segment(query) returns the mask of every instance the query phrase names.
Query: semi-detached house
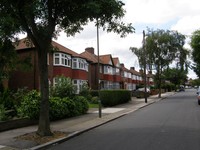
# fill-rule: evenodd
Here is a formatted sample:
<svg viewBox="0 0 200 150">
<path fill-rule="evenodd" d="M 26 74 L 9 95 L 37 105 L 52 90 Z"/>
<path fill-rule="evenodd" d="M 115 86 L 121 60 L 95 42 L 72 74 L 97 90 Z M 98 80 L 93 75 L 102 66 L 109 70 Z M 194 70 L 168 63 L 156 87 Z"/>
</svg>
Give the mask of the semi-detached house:
<svg viewBox="0 0 200 150">
<path fill-rule="evenodd" d="M 49 84 L 54 85 L 58 83 L 56 82 L 60 79 L 58 77 L 63 75 L 63 76 L 71 78 L 73 83 L 77 88 L 77 93 L 79 92 L 81 87 L 83 83 L 87 83 L 88 82 L 89 74 L 89 64 L 86 58 L 85 58 L 81 55 L 53 41 L 52 43 L 53 49 L 47 54 L 48 74 Z M 19 55 L 20 59 L 22 59 L 30 57 L 31 63 L 31 67 L 28 71 L 18 70 L 13 72 L 9 81 L 9 88 L 14 89 L 26 87 L 29 89 L 39 89 L 40 82 L 39 80 L 38 61 L 37 52 L 34 45 L 32 44 L 28 44 L 27 46 L 27 39 L 22 39 L 16 47 L 17 54 Z"/>
<path fill-rule="evenodd" d="M 48 72 L 49 84 L 53 85 L 57 84 L 59 79 L 58 77 L 63 75 L 72 79 L 72 83 L 76 86 L 77 93 L 79 93 L 83 84 L 86 83 L 92 89 L 97 90 L 99 85 L 100 89 L 123 89 L 134 90 L 138 84 L 142 84 L 142 77 L 141 73 L 136 71 L 133 66 L 130 70 L 125 68 L 124 64 L 119 62 L 119 57 L 113 58 L 111 54 L 105 55 L 101 55 L 99 58 L 99 71 L 98 68 L 98 56 L 94 54 L 94 48 L 90 47 L 85 49 L 83 53 L 79 54 L 53 41 L 52 42 L 52 49 L 47 55 Z M 20 59 L 30 58 L 31 62 L 31 68 L 25 71 L 21 70 L 17 70 L 12 73 L 9 82 L 9 87 L 12 89 L 27 87 L 29 89 L 39 89 L 40 81 L 39 82 L 38 60 L 36 48 L 34 46 L 31 42 L 27 42 L 26 38 L 19 41 L 19 43 L 16 47 L 17 54 L 19 55 Z M 153 85 L 152 77 L 153 76 L 149 75 L 147 81 L 152 81 L 148 83 Z M 97 76 L 99 76 L 99 81 L 97 77 Z"/>
</svg>

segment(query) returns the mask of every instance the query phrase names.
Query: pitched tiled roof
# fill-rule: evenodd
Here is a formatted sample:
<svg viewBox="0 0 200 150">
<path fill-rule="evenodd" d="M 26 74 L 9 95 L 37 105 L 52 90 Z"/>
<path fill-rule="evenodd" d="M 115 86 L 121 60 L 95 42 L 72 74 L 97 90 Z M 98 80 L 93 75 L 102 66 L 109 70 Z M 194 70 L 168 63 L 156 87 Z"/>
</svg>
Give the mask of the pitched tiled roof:
<svg viewBox="0 0 200 150">
<path fill-rule="evenodd" d="M 112 65 L 110 63 L 111 61 L 113 65 L 114 64 L 112 58 L 113 57 L 109 54 L 105 55 L 101 55 L 100 58 L 100 60 L 104 63 L 102 64 Z"/>
<path fill-rule="evenodd" d="M 14 43 L 15 49 L 18 50 L 26 49 L 33 48 L 35 47 L 33 43 L 27 38 L 24 38 Z"/>
<path fill-rule="evenodd" d="M 81 55 L 87 59 L 88 60 L 94 63 L 98 63 L 98 56 L 87 51 L 85 51 L 80 54 Z M 102 60 L 99 58 L 99 63 L 103 64 Z"/>
<path fill-rule="evenodd" d="M 120 67 L 120 65 L 119 58 L 117 57 L 115 58 L 113 58 L 113 62 L 115 67 Z M 119 66 L 116 65 L 119 64 Z"/>
<path fill-rule="evenodd" d="M 76 57 L 80 57 L 82 56 L 77 53 L 61 45 L 54 41 L 52 41 L 52 46 L 55 48 L 59 49 L 60 52 L 63 52 L 71 55 Z"/>
<path fill-rule="evenodd" d="M 25 38 L 18 41 L 19 42 L 14 43 L 16 48 L 16 50 L 20 50 L 25 49 L 33 48 L 35 47 L 33 43 L 27 38 Z M 52 46 L 56 49 L 57 49 L 61 52 L 63 52 L 71 55 L 75 57 L 77 57 L 86 58 L 81 55 L 61 45 L 54 41 L 52 41 Z"/>
<path fill-rule="evenodd" d="M 121 68 L 123 71 L 130 72 L 130 70 L 125 67 L 124 64 L 121 64 Z"/>
<path fill-rule="evenodd" d="M 130 69 L 131 70 L 129 71 L 135 75 L 141 75 L 140 72 L 136 71 L 137 70 Z"/>
<path fill-rule="evenodd" d="M 82 52 L 80 55 L 84 56 L 86 58 L 90 61 L 94 63 L 97 63 L 98 61 L 98 60 L 97 56 L 93 54 L 86 51 Z"/>
</svg>

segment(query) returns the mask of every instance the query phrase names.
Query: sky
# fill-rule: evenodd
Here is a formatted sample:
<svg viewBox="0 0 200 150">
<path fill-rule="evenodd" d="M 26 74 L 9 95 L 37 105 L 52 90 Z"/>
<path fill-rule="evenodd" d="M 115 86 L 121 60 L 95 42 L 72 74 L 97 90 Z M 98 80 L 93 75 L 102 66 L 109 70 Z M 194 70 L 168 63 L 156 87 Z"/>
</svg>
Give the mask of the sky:
<svg viewBox="0 0 200 150">
<path fill-rule="evenodd" d="M 200 28 L 200 0 L 122 0 L 125 4 L 124 8 L 126 11 L 123 21 L 127 23 L 131 23 L 135 29 L 135 33 L 130 34 L 124 38 L 120 38 L 120 36 L 115 33 L 108 33 L 99 28 L 99 51 L 100 55 L 110 54 L 114 57 L 119 57 L 120 63 L 124 63 L 126 68 L 134 67 L 139 71 L 139 67 L 137 57 L 130 51 L 130 47 L 135 47 L 140 48 L 142 45 L 142 34 L 143 30 L 147 32 L 147 27 L 152 29 L 177 30 L 178 32 L 187 36 L 185 47 L 191 49 L 189 45 L 191 33 Z M 78 53 L 82 53 L 86 47 L 94 47 L 96 55 L 97 53 L 97 30 L 93 23 L 89 23 L 80 34 L 78 33 L 72 37 L 66 37 L 65 33 L 61 32 L 59 36 L 56 41 L 66 47 Z M 188 77 L 193 79 L 197 77 L 193 71 L 189 71 Z"/>
</svg>

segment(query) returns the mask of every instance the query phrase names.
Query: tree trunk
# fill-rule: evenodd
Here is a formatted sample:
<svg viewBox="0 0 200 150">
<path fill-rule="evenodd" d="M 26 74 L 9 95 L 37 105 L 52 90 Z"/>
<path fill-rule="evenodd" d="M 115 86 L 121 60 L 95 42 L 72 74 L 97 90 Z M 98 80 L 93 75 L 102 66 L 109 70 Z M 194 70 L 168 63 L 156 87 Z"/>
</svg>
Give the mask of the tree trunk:
<svg viewBox="0 0 200 150">
<path fill-rule="evenodd" d="M 40 110 L 39 123 L 37 133 L 38 134 L 41 136 L 48 136 L 52 135 L 52 133 L 50 129 L 49 111 L 49 91 L 48 74 L 47 58 L 47 54 L 49 47 L 50 44 L 48 45 L 49 42 L 45 42 L 43 41 L 43 46 L 40 46 L 40 49 L 38 49 L 38 62 L 40 77 L 40 85 L 41 99 Z M 47 44 L 44 45 L 44 43 L 45 43 Z"/>
</svg>

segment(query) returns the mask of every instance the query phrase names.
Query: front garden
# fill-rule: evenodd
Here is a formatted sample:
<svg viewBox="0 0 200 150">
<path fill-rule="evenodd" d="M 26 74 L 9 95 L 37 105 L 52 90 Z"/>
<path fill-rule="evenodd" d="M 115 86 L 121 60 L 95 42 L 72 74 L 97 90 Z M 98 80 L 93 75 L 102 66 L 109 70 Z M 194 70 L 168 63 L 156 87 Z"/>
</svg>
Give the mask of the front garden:
<svg viewBox="0 0 200 150">
<path fill-rule="evenodd" d="M 50 109 L 49 115 L 51 121 L 59 120 L 62 119 L 76 116 L 86 114 L 90 106 L 91 107 L 98 107 L 99 103 L 99 99 L 100 97 L 103 107 L 112 106 L 120 104 L 125 103 L 131 100 L 131 92 L 127 90 L 103 90 L 99 91 L 90 90 L 86 84 L 83 85 L 81 90 L 79 94 L 75 94 L 76 89 L 72 84 L 71 79 L 61 76 L 58 82 L 55 86 L 51 86 L 50 89 L 49 105 Z M 26 125 L 30 125 L 30 121 L 36 124 L 39 118 L 40 104 L 41 97 L 39 92 L 35 90 L 30 91 L 25 88 L 23 89 L 19 89 L 15 92 L 7 89 L 0 93 L 0 124 L 6 122 L 21 119 L 24 121 L 30 120 Z"/>
</svg>

